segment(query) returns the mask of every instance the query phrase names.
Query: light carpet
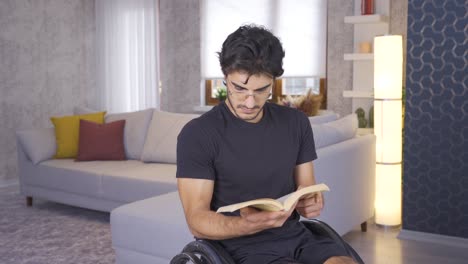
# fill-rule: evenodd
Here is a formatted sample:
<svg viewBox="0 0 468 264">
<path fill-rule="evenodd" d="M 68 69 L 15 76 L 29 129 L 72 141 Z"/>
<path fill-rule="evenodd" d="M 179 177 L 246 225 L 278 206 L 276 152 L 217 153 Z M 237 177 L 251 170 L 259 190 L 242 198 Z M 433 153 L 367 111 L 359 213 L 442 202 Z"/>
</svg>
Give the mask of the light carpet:
<svg viewBox="0 0 468 264">
<path fill-rule="evenodd" d="M 115 263 L 115 255 L 111 245 L 111 237 L 109 220 L 110 214 L 106 213 L 69 206 L 41 200 L 35 199 L 32 207 L 27 207 L 25 199 L 19 192 L 19 185 L 0 188 L 0 264 L 54 264 L 59 263 L 100 264 Z"/>
</svg>

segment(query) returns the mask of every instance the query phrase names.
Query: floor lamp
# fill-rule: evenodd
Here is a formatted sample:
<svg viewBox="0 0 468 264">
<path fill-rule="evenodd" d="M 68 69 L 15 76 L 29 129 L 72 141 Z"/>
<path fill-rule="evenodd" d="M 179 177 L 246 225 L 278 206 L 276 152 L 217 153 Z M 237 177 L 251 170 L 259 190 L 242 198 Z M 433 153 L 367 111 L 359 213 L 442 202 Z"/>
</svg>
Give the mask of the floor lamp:
<svg viewBox="0 0 468 264">
<path fill-rule="evenodd" d="M 374 133 L 376 137 L 376 186 L 375 219 L 376 224 L 386 226 L 397 226 L 401 224 L 401 210 L 402 196 L 401 192 L 402 176 L 402 71 L 403 63 L 402 36 L 398 35 L 387 35 L 385 36 L 379 36 L 374 38 Z"/>
</svg>

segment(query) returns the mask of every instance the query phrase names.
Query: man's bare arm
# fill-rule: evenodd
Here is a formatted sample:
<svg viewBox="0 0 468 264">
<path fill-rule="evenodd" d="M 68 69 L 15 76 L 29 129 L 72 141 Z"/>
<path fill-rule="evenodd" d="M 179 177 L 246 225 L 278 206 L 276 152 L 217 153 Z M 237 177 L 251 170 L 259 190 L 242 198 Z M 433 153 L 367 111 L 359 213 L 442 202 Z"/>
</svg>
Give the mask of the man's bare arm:
<svg viewBox="0 0 468 264">
<path fill-rule="evenodd" d="M 265 229 L 282 226 L 294 209 L 287 211 L 271 212 L 261 211 L 251 208 L 247 208 L 241 209 L 240 216 L 225 216 L 210 210 L 210 205 L 213 193 L 214 186 L 214 182 L 210 180 L 186 178 L 178 178 L 178 184 L 179 194 L 184 210 L 186 220 L 190 230 L 195 237 L 200 238 L 216 240 L 232 238 L 256 233 Z"/>
<path fill-rule="evenodd" d="M 314 196 L 309 198 L 302 199 L 298 201 L 296 208 L 300 215 L 306 218 L 313 218 L 319 216 L 323 207 L 324 203 L 322 194 L 320 192 Z M 295 174 L 295 178 L 298 188 L 306 187 L 311 185 L 316 184 L 314 173 L 314 169 L 312 161 L 295 166 L 296 167 L 294 172 Z"/>
</svg>

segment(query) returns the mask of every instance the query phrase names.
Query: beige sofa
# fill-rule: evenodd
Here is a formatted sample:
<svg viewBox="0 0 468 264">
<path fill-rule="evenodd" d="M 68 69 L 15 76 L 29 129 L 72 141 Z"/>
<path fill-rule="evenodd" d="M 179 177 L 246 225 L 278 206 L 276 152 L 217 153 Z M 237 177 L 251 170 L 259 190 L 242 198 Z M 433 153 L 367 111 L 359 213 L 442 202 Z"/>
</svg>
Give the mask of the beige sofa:
<svg viewBox="0 0 468 264">
<path fill-rule="evenodd" d="M 17 132 L 18 150 L 18 164 L 21 193 L 27 197 L 29 202 L 35 197 L 86 208 L 109 212 L 120 205 L 166 193 L 176 190 L 175 167 L 176 137 L 184 124 L 198 115 L 169 113 L 151 109 L 141 111 L 118 114 L 110 114 L 105 117 L 106 123 L 125 118 L 124 143 L 127 160 L 123 161 L 99 161 L 77 162 L 72 159 L 52 159 L 56 149 L 54 128 L 36 129 Z"/>
<path fill-rule="evenodd" d="M 79 162 L 69 159 L 52 159 L 55 149 L 55 136 L 52 128 L 17 131 L 19 173 L 21 193 L 27 197 L 36 197 L 70 205 L 111 212 L 112 243 L 117 255 L 117 263 L 167 263 L 192 237 L 187 228 L 176 190 L 176 139 L 181 127 L 198 115 L 169 113 L 153 109 L 127 113 L 106 115 L 106 122 L 122 119 L 126 120 L 124 138 L 126 155 L 130 160 L 122 161 L 101 161 Z M 375 137 L 371 135 L 357 136 L 357 119 L 354 114 L 337 120 L 337 115 L 330 114 L 310 118 L 316 143 L 318 158 L 314 163 L 317 182 L 326 183 L 332 190 L 325 195 L 326 205 L 321 218 L 332 226 L 339 234 L 344 234 L 373 216 L 375 172 Z"/>
</svg>

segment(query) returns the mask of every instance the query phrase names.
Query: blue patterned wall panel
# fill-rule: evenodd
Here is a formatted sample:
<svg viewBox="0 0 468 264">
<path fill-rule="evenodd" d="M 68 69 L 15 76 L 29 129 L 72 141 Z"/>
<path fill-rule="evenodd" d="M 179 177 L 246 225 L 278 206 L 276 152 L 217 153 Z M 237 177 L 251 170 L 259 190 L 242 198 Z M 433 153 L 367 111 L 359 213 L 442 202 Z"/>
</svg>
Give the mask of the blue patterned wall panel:
<svg viewBox="0 0 468 264">
<path fill-rule="evenodd" d="M 409 0 L 408 15 L 406 106 L 404 141 L 403 202 L 403 229 L 468 238 L 468 134 L 467 41 L 468 29 L 467 0 Z"/>
</svg>

